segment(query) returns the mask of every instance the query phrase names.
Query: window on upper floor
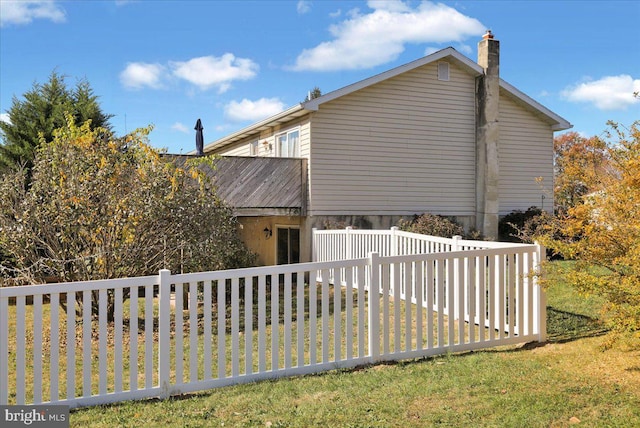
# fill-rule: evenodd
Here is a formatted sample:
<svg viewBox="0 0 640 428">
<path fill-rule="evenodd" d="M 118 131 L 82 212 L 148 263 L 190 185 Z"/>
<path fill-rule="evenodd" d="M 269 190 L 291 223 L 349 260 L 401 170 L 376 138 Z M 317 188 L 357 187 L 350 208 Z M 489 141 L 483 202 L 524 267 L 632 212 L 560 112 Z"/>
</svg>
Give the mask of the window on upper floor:
<svg viewBox="0 0 640 428">
<path fill-rule="evenodd" d="M 300 157 L 299 138 L 299 129 L 295 129 L 276 135 L 277 152 L 277 156 L 282 157 Z"/>
<path fill-rule="evenodd" d="M 249 145 L 249 150 L 250 156 L 258 156 L 259 143 L 257 140 L 252 142 Z"/>
<path fill-rule="evenodd" d="M 437 66 L 438 68 L 438 80 L 445 81 L 449 81 L 450 78 L 449 73 L 449 63 L 445 62 L 438 62 Z"/>
</svg>

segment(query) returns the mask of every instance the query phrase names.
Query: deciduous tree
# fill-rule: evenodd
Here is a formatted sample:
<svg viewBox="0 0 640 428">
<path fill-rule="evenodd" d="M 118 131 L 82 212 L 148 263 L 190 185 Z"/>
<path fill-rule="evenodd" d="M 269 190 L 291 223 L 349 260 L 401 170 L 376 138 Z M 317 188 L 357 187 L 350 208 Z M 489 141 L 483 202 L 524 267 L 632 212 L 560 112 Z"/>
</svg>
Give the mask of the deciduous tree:
<svg viewBox="0 0 640 428">
<path fill-rule="evenodd" d="M 610 121 L 610 131 L 607 135 L 608 144 L 598 156 L 607 159 L 609 167 L 601 172 L 598 187 L 588 194 L 581 196 L 553 226 L 554 236 L 548 235 L 545 239 L 546 244 L 567 258 L 577 260 L 577 267 L 567 278 L 581 292 L 600 295 L 607 301 L 604 309 L 608 325 L 617 332 L 633 332 L 640 335 L 640 120 L 627 129 Z"/>
<path fill-rule="evenodd" d="M 148 145 L 145 140 L 150 129 L 140 129 L 120 139 L 104 128 L 91 128 L 89 122 L 77 127 L 69 114 L 66 126 L 55 131 L 53 141 L 45 142 L 43 137 L 35 158 L 31 184 L 27 185 L 25 168 L 4 175 L 0 183 L 0 250 L 11 257 L 4 262 L 5 276 L 18 283 L 41 283 L 48 280 L 65 281 L 104 279 L 153 274 L 164 268 L 180 272 L 223 269 L 246 266 L 253 261 L 251 253 L 244 247 L 237 234 L 237 223 L 230 209 L 218 198 L 203 172 L 195 165 L 178 166 Z M 113 296 L 109 296 L 109 314 L 113 309 Z M 207 162 L 209 158 L 203 157 L 197 162 Z"/>
<path fill-rule="evenodd" d="M 555 166 L 554 189 L 554 197 L 556 205 L 562 209 L 566 209 L 573 206 L 585 195 L 600 189 L 602 185 L 601 178 L 607 174 L 610 168 L 609 159 L 606 143 L 601 139 L 597 137 L 586 138 L 575 132 L 570 132 L 559 136 L 554 139 L 554 162 Z"/>
</svg>

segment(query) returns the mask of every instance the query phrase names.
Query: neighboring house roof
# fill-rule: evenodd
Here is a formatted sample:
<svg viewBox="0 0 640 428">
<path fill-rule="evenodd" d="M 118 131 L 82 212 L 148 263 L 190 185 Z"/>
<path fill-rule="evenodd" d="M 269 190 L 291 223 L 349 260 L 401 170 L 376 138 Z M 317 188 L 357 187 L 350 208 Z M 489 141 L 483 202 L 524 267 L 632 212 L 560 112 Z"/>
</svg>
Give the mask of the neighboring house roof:
<svg viewBox="0 0 640 428">
<path fill-rule="evenodd" d="M 204 149 L 205 152 L 220 148 L 267 129 L 318 110 L 321 105 L 325 103 L 396 76 L 419 67 L 441 60 L 446 59 L 455 63 L 472 75 L 479 76 L 483 74 L 482 67 L 453 48 L 449 47 L 411 62 L 384 72 L 313 99 L 299 104 L 206 145 Z M 545 107 L 502 79 L 500 79 L 500 88 L 517 103 L 530 110 L 551 124 L 552 130 L 557 131 L 568 129 L 573 127 L 568 121 Z"/>
</svg>

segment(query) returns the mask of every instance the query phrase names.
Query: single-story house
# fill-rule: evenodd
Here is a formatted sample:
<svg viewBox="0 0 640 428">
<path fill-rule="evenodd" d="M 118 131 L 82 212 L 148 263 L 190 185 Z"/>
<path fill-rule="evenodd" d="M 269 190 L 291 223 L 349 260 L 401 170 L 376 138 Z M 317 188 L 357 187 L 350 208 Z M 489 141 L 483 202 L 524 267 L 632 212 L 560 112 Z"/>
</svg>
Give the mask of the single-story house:
<svg viewBox="0 0 640 428">
<path fill-rule="evenodd" d="M 544 192 L 539 182 L 541 177 L 547 189 L 553 185 L 553 132 L 571 128 L 569 122 L 540 104 L 499 77 L 499 43 L 489 31 L 478 44 L 478 63 L 449 48 L 302 103 L 208 144 L 204 148 L 205 154 L 222 154 L 224 162 L 237 165 L 230 174 L 218 172 L 220 194 L 237 209 L 245 242 L 260 255 L 261 264 L 285 263 L 310 260 L 312 228 L 339 223 L 364 228 L 389 228 L 400 219 L 427 212 L 454 217 L 468 228 L 476 228 L 488 237 L 496 237 L 499 216 L 538 205 Z M 290 159 L 289 163 L 274 164 L 274 159 Z M 548 208 L 554 202 L 547 198 Z M 264 162 L 272 162 L 269 170 Z"/>
</svg>

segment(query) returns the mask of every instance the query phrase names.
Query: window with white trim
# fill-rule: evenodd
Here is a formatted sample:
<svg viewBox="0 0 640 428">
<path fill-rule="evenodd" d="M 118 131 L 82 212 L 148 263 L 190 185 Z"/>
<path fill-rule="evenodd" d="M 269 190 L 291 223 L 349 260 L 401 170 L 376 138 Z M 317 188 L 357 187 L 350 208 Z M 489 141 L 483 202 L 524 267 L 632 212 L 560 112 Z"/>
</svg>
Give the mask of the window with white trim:
<svg viewBox="0 0 640 428">
<path fill-rule="evenodd" d="M 299 128 L 276 135 L 277 153 L 277 157 L 299 157 Z"/>
<path fill-rule="evenodd" d="M 249 144 L 249 148 L 250 156 L 258 156 L 259 143 L 256 139 L 256 141 L 254 141 Z"/>
<path fill-rule="evenodd" d="M 438 72 L 438 80 L 444 81 L 448 81 L 450 80 L 449 69 L 449 63 L 440 61 L 442 62 L 437 62 Z"/>
</svg>

